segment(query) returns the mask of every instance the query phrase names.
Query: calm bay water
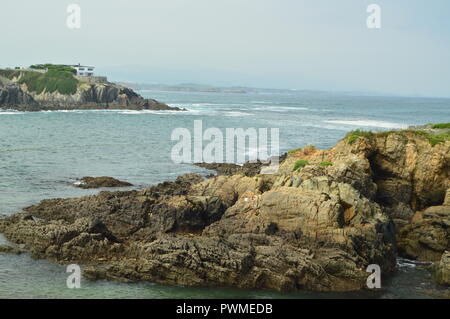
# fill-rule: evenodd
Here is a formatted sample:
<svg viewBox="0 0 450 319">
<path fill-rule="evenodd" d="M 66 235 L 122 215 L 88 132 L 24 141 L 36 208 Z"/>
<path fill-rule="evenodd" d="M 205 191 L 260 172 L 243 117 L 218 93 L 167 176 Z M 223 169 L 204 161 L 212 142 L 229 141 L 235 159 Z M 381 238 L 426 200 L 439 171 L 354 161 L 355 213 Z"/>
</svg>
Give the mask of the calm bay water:
<svg viewBox="0 0 450 319">
<path fill-rule="evenodd" d="M 189 112 L 126 111 L 85 111 L 24 113 L 8 111 L 0 113 L 0 214 L 10 214 L 46 198 L 81 196 L 98 192 L 98 190 L 82 190 L 71 186 L 76 178 L 84 176 L 111 176 L 128 181 L 140 188 L 166 180 L 173 180 L 180 174 L 206 171 L 190 165 L 175 165 L 169 156 L 174 143 L 170 139 L 173 128 L 183 127 L 193 131 L 193 120 L 202 119 L 204 127 L 233 128 L 280 128 L 280 150 L 285 151 L 307 145 L 314 145 L 320 148 L 330 148 L 349 131 L 358 128 L 377 130 L 403 128 L 409 125 L 437 122 L 450 122 L 450 99 L 413 98 L 340 95 L 327 93 L 275 92 L 239 94 L 140 91 L 142 95 L 163 101 L 173 106 L 186 107 Z M 430 280 L 427 271 L 401 262 L 398 273 L 384 284 L 386 290 L 377 293 L 327 294 L 308 293 L 284 294 L 260 291 L 174 287 L 146 283 L 130 284 L 107 282 L 83 282 L 81 290 L 66 289 L 65 267 L 42 260 L 32 260 L 28 255 L 16 256 L 0 255 L 0 298 L 180 298 L 239 297 L 264 298 L 383 297 L 427 297 L 426 291 L 438 288 Z M 6 240 L 0 236 L 0 243 Z"/>
</svg>

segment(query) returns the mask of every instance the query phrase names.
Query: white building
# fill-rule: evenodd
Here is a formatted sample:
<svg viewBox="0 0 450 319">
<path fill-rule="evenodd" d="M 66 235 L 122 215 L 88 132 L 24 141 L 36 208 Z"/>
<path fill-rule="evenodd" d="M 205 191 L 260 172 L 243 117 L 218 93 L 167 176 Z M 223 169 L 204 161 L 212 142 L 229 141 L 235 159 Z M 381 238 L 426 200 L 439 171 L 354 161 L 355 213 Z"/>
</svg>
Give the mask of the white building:
<svg viewBox="0 0 450 319">
<path fill-rule="evenodd" d="M 95 67 L 91 66 L 84 66 L 79 64 L 77 65 L 72 65 L 70 66 L 77 70 L 77 75 L 79 76 L 92 76 L 94 75 L 94 71 Z"/>
</svg>

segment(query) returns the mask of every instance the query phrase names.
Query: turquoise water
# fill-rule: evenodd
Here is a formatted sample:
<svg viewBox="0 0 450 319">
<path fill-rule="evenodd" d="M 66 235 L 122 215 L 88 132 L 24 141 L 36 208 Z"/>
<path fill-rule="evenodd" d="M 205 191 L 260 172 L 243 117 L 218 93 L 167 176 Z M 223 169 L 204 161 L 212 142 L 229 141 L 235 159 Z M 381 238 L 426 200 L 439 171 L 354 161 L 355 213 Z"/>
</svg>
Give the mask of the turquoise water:
<svg viewBox="0 0 450 319">
<path fill-rule="evenodd" d="M 269 92 L 243 94 L 140 91 L 142 95 L 163 101 L 173 106 L 187 107 L 188 112 L 126 111 L 82 111 L 25 113 L 5 111 L 0 113 L 0 214 L 10 214 L 45 198 L 81 196 L 98 192 L 98 190 L 83 190 L 71 186 L 76 178 L 84 176 L 111 176 L 128 181 L 140 188 L 166 180 L 172 180 L 181 174 L 191 172 L 207 172 L 189 164 L 177 165 L 171 161 L 170 152 L 174 143 L 170 139 L 173 128 L 181 127 L 193 130 L 193 120 L 202 119 L 204 127 L 233 128 L 280 128 L 280 150 L 285 151 L 310 144 L 323 148 L 331 147 L 350 130 L 358 128 L 381 130 L 405 127 L 409 125 L 433 122 L 450 122 L 450 99 L 443 99 L 340 95 L 327 93 Z M 386 290 L 381 293 L 331 294 L 304 293 L 284 295 L 268 292 L 225 289 L 213 289 L 170 287 L 148 283 L 130 284 L 106 282 L 83 282 L 82 289 L 74 290 L 66 288 L 65 268 L 46 261 L 36 261 L 25 255 L 20 256 L 0 255 L 0 297 L 35 298 L 96 298 L 111 297 L 115 298 L 218 297 L 282 297 L 305 298 L 338 297 L 426 297 L 424 291 L 436 288 L 424 270 L 402 264 L 396 276 L 386 283 Z"/>
</svg>

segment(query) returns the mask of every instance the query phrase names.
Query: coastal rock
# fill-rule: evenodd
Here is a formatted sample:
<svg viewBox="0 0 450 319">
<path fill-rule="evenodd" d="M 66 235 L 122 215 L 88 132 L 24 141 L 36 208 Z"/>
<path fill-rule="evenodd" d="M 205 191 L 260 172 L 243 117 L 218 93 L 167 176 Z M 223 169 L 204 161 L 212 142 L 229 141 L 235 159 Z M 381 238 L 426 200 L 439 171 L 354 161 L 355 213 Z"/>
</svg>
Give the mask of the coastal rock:
<svg viewBox="0 0 450 319">
<path fill-rule="evenodd" d="M 75 184 L 76 187 L 85 189 L 96 188 L 103 188 L 124 187 L 133 186 L 133 185 L 127 182 L 121 181 L 111 177 L 102 176 L 104 177 L 84 177 L 80 179 L 78 183 Z"/>
<path fill-rule="evenodd" d="M 424 261 L 436 261 L 440 260 L 442 255 L 446 250 L 450 250 L 450 206 L 437 206 L 430 207 L 423 211 L 417 212 L 409 223 L 401 227 L 398 227 L 398 245 L 399 253 L 408 258 Z"/>
<path fill-rule="evenodd" d="M 251 163 L 247 162 L 243 166 L 229 163 L 197 163 L 194 165 L 207 169 L 216 171 L 219 175 L 223 175 L 230 176 L 240 174 L 252 177 L 257 175 L 260 173 L 263 163 L 259 161 L 255 163 Z"/>
<path fill-rule="evenodd" d="M 18 255 L 23 253 L 25 251 L 21 249 L 20 248 L 8 245 L 0 244 L 0 254 L 16 254 Z"/>
<path fill-rule="evenodd" d="M 442 256 L 441 260 L 436 264 L 434 268 L 433 279 L 437 282 L 443 285 L 450 286 L 450 251 L 446 251 Z"/>
<path fill-rule="evenodd" d="M 3 108 L 7 109 L 9 108 L 13 108 L 16 106 L 25 107 L 29 107 L 33 108 L 38 106 L 38 104 L 31 95 L 23 91 L 17 86 L 6 78 L 0 76 L 0 109 Z"/>
<path fill-rule="evenodd" d="M 354 210 L 353 218 L 346 217 L 346 210 L 339 200 L 332 198 L 321 190 L 291 187 L 282 187 L 275 190 L 267 190 L 262 179 L 240 175 L 215 177 L 204 181 L 197 175 L 180 177 L 176 182 L 166 182 L 142 191 L 120 192 L 103 192 L 98 195 L 72 199 L 47 200 L 26 209 L 28 214 L 17 214 L 0 221 L 0 230 L 12 241 L 22 243 L 37 257 L 48 258 L 61 262 L 76 262 L 89 264 L 85 271 L 87 277 L 93 279 L 109 279 L 129 281 L 146 280 L 156 282 L 194 286 L 230 286 L 246 288 L 268 288 L 282 291 L 303 289 L 325 291 L 345 291 L 363 289 L 367 275 L 364 267 L 377 262 L 388 275 L 395 267 L 395 252 L 394 233 L 391 223 L 375 203 L 370 207 L 359 206 Z M 360 193 L 354 190 L 355 201 L 360 198 Z"/>
<path fill-rule="evenodd" d="M 356 138 L 350 143 L 346 137 L 327 152 L 310 147 L 288 153 L 277 174 L 248 176 L 248 171 L 224 166 L 222 174 L 207 179 L 195 174 L 184 175 L 171 182 L 166 182 L 138 191 L 106 192 L 80 198 L 47 200 L 25 209 L 26 213 L 19 213 L 0 220 L 0 229 L 11 242 L 21 243 L 37 257 L 48 258 L 61 262 L 76 262 L 86 264 L 84 274 L 87 278 L 129 281 L 146 281 L 191 286 L 222 286 L 246 288 L 264 288 L 282 291 L 303 290 L 330 291 L 347 291 L 365 289 L 367 276 L 366 269 L 369 264 L 378 264 L 386 276 L 395 271 L 397 252 L 406 257 L 426 261 L 438 261 L 449 248 L 449 199 L 448 142 L 431 146 L 423 136 L 406 131 Z"/>
<path fill-rule="evenodd" d="M 450 141 L 445 141 L 433 145 L 424 133 L 411 130 L 371 133 L 351 141 L 346 137 L 328 151 L 322 151 L 310 146 L 290 152 L 280 169 L 281 174 L 275 182 L 274 187 L 289 186 L 320 190 L 337 199 L 342 196 L 337 191 L 339 183 L 358 191 L 366 198 L 379 204 L 383 211 L 387 213 L 396 224 L 399 254 L 408 258 L 431 261 L 439 260 L 442 254 L 449 246 L 450 175 Z M 353 216 L 351 201 L 342 200 L 342 204 L 347 210 L 347 216 Z M 303 168 L 294 171 L 296 161 L 308 161 Z M 439 134 L 441 130 L 434 129 L 433 133 Z"/>
<path fill-rule="evenodd" d="M 375 174 L 375 182 L 378 186 L 377 200 L 387 206 L 391 206 L 403 202 L 416 211 L 432 206 L 443 205 L 446 191 L 450 186 L 450 142 L 440 143 L 434 146 L 423 136 L 414 132 L 402 131 L 375 137 L 376 153 L 370 158 L 372 169 Z"/>
<path fill-rule="evenodd" d="M 2 70 L 6 74 L 13 74 L 11 80 L 0 75 L 0 109 L 12 109 L 22 111 L 64 110 L 83 109 L 119 109 L 142 110 L 166 110 L 181 111 L 186 110 L 175 107 L 171 107 L 164 103 L 151 99 L 146 99 L 127 87 L 108 82 L 89 83 L 85 82 L 79 82 L 73 94 L 62 94 L 57 91 L 52 92 L 44 91 L 37 93 L 29 89 L 26 84 L 19 84 L 21 79 L 29 73 L 37 73 L 30 71 L 19 71 L 15 72 Z"/>
</svg>

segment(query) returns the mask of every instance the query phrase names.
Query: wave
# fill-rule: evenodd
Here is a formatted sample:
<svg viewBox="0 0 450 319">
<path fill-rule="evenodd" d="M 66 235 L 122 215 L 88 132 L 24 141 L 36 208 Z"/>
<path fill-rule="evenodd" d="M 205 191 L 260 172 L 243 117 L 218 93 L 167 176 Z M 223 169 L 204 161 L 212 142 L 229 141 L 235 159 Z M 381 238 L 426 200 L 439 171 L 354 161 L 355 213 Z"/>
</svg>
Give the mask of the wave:
<svg viewBox="0 0 450 319">
<path fill-rule="evenodd" d="M 0 111 L 0 115 L 16 115 L 25 114 L 24 112 L 12 111 Z"/>
<path fill-rule="evenodd" d="M 309 110 L 309 108 L 305 107 L 299 107 L 291 106 L 293 107 L 285 106 L 266 106 L 262 107 L 252 108 L 252 110 L 263 111 L 282 112 L 293 112 L 298 111 Z"/>
<path fill-rule="evenodd" d="M 221 113 L 225 116 L 231 117 L 248 116 L 252 115 L 253 114 L 237 111 L 226 111 L 222 112 L 218 112 L 219 114 Z"/>
<path fill-rule="evenodd" d="M 383 128 L 400 129 L 404 129 L 408 127 L 408 125 L 406 124 L 397 123 L 381 121 L 367 120 L 325 120 L 324 123 L 338 124 L 354 126 L 367 127 L 378 127 Z"/>
</svg>

